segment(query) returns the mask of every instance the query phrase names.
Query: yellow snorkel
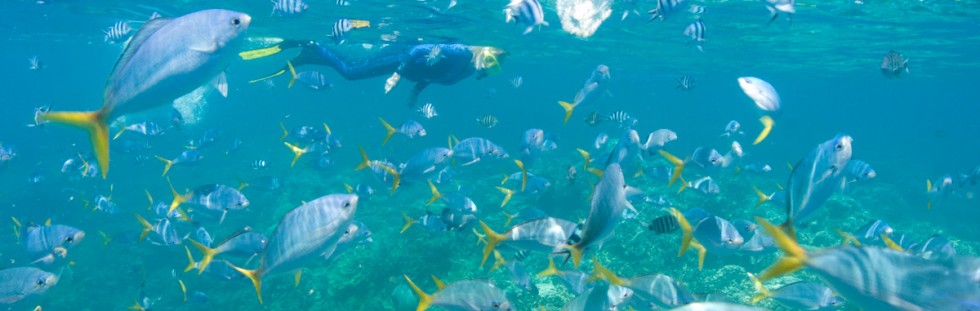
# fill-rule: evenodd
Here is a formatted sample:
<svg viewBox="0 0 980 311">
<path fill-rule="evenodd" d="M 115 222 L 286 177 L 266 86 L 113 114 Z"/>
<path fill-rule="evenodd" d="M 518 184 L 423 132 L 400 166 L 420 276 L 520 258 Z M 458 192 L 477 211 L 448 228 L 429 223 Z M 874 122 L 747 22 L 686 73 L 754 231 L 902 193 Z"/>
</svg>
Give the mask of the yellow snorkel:
<svg viewBox="0 0 980 311">
<path fill-rule="evenodd" d="M 495 74 L 499 73 L 501 69 L 500 61 L 497 57 L 505 54 L 504 50 L 492 47 L 476 47 L 479 48 L 479 52 L 475 54 L 474 66 L 476 70 L 481 72 L 482 75 Z"/>
</svg>

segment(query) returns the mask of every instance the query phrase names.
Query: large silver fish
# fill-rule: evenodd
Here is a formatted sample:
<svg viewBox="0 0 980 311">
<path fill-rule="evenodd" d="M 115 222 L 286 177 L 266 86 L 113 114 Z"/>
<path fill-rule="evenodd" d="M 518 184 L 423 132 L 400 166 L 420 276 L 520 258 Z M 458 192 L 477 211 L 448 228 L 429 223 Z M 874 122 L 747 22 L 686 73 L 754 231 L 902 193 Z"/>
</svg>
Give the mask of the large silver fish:
<svg viewBox="0 0 980 311">
<path fill-rule="evenodd" d="M 635 210 L 626 199 L 625 186 L 626 186 L 622 170 L 618 163 L 612 163 L 606 167 L 602 179 L 594 188 L 589 215 L 581 227 L 581 231 L 574 235 L 575 241 L 565 248 L 570 252 L 575 267 L 577 267 L 586 248 L 599 243 L 611 236 L 615 228 L 624 219 L 624 209 Z"/>
<path fill-rule="evenodd" d="M 447 285 L 437 279 L 433 278 L 440 287 L 438 291 L 432 294 L 428 294 L 422 291 L 406 274 L 405 278 L 413 290 L 419 297 L 419 303 L 416 310 L 425 310 L 431 306 L 439 307 L 445 310 L 454 310 L 493 311 L 497 310 L 506 311 L 514 310 L 513 306 L 509 301 L 504 291 L 496 287 L 488 281 L 482 280 L 466 280 L 454 282 Z"/>
<path fill-rule="evenodd" d="M 63 258 L 67 253 L 67 249 L 81 242 L 85 235 L 84 231 L 69 226 L 58 224 L 32 227 L 28 228 L 25 237 L 24 243 L 26 247 L 28 254 L 35 263 L 39 262 L 50 263 L 59 258 Z"/>
<path fill-rule="evenodd" d="M 43 294 L 49 288 L 57 284 L 58 277 L 53 274 L 34 267 L 16 267 L 0 270 L 0 306 L 6 306 L 11 305 L 31 296 Z"/>
<path fill-rule="evenodd" d="M 787 212 L 788 216 L 786 225 L 791 225 L 799 222 L 825 203 L 834 192 L 840 188 L 841 180 L 846 176 L 845 169 L 851 157 L 852 151 L 851 144 L 853 139 L 849 135 L 839 134 L 832 139 L 820 144 L 803 159 L 794 166 L 787 187 Z M 790 232 L 791 236 L 796 233 Z"/>
<path fill-rule="evenodd" d="M 502 243 L 514 249 L 521 250 L 537 251 L 549 253 L 559 250 L 565 245 L 575 229 L 576 223 L 552 217 L 544 217 L 530 220 L 515 225 L 505 232 L 499 233 L 494 232 L 490 227 L 481 221 L 480 224 L 486 235 L 487 239 L 481 264 L 481 267 L 493 250 Z"/>
<path fill-rule="evenodd" d="M 759 276 L 761 282 L 806 266 L 850 304 L 864 310 L 974 310 L 980 303 L 980 288 L 971 275 L 937 262 L 911 254 L 886 248 L 845 246 L 810 252 L 805 250 L 783 231 L 761 218 L 756 219 L 776 241 L 778 246 L 785 252 L 785 256 Z"/>
<path fill-rule="evenodd" d="M 306 203 L 294 209 L 285 215 L 269 239 L 269 243 L 262 255 L 260 265 L 254 271 L 232 266 L 236 270 L 243 274 L 251 280 L 256 290 L 260 303 L 262 302 L 261 289 L 262 278 L 273 273 L 292 271 L 300 268 L 302 264 L 309 259 L 322 257 L 325 253 L 331 253 L 336 249 L 336 245 L 350 225 L 357 208 L 358 196 L 351 194 L 331 194 Z"/>
<path fill-rule="evenodd" d="M 223 72 L 236 56 L 251 20 L 249 15 L 238 12 L 214 9 L 199 11 L 175 18 L 158 18 L 147 21 L 132 38 L 120 57 L 108 79 L 104 91 L 102 108 L 92 112 L 52 112 L 39 115 L 40 121 L 52 121 L 68 124 L 87 129 L 104 179 L 107 175 L 109 163 L 108 123 L 120 116 L 172 103 L 176 99 L 213 80 L 216 87 L 223 95 L 227 95 L 227 84 Z"/>
</svg>

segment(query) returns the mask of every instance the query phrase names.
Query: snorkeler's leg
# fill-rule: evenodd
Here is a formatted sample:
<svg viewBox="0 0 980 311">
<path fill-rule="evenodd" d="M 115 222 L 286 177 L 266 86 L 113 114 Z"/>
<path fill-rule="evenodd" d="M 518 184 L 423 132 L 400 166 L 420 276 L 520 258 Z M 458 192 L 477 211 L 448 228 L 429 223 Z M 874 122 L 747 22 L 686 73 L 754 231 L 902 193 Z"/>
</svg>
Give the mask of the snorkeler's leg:
<svg viewBox="0 0 980 311">
<path fill-rule="evenodd" d="M 417 105 L 419 94 L 431 83 L 424 81 L 420 81 L 422 82 L 417 82 L 412 90 L 407 102 L 408 107 L 411 108 L 415 107 Z"/>
<path fill-rule="evenodd" d="M 342 76 L 348 80 L 356 80 L 390 75 L 399 70 L 402 65 L 409 56 L 405 49 L 401 48 L 387 48 L 369 57 L 360 59 L 350 59 L 338 53 L 331 48 L 321 45 L 316 46 L 318 57 L 315 61 L 304 62 L 329 66 L 333 68 Z"/>
</svg>

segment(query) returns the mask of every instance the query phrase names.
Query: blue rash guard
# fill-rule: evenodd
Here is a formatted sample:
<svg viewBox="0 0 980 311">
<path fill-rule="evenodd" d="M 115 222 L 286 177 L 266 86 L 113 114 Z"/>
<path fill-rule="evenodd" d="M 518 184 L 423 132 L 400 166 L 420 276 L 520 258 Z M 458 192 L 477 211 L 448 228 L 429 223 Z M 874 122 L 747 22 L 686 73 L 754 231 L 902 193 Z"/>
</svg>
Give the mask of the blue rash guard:
<svg viewBox="0 0 980 311">
<path fill-rule="evenodd" d="M 479 71 L 477 80 L 487 76 L 487 69 L 478 70 L 479 64 L 475 64 L 474 50 L 478 51 L 485 48 L 459 44 L 426 44 L 394 46 L 388 47 L 366 58 L 352 59 L 338 53 L 326 45 L 311 41 L 307 42 L 287 41 L 279 45 L 283 48 L 302 47 L 300 54 L 291 61 L 294 66 L 308 64 L 330 66 L 347 80 L 357 80 L 390 75 L 397 72 L 401 77 L 416 83 L 408 102 L 410 107 L 415 106 L 418 96 L 423 89 L 432 83 L 452 85 Z M 430 64 L 426 61 L 435 46 L 440 48 L 440 60 Z M 495 57 L 502 54 L 498 49 L 491 48 Z"/>
</svg>

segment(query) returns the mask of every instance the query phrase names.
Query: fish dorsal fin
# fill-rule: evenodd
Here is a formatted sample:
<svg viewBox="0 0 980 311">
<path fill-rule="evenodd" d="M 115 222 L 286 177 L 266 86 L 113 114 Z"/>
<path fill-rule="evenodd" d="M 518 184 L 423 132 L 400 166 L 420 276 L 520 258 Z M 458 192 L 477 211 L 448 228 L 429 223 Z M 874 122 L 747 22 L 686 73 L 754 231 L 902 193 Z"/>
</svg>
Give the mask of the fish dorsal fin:
<svg viewBox="0 0 980 311">
<path fill-rule="evenodd" d="M 146 21 L 132 37 L 131 37 L 122 53 L 113 68 L 113 74 L 109 76 L 113 77 L 122 64 L 126 64 L 139 47 L 150 37 L 156 32 L 174 19 L 169 18 L 157 18 Z M 111 84 L 112 80 L 111 78 L 107 82 L 107 86 Z"/>
</svg>

